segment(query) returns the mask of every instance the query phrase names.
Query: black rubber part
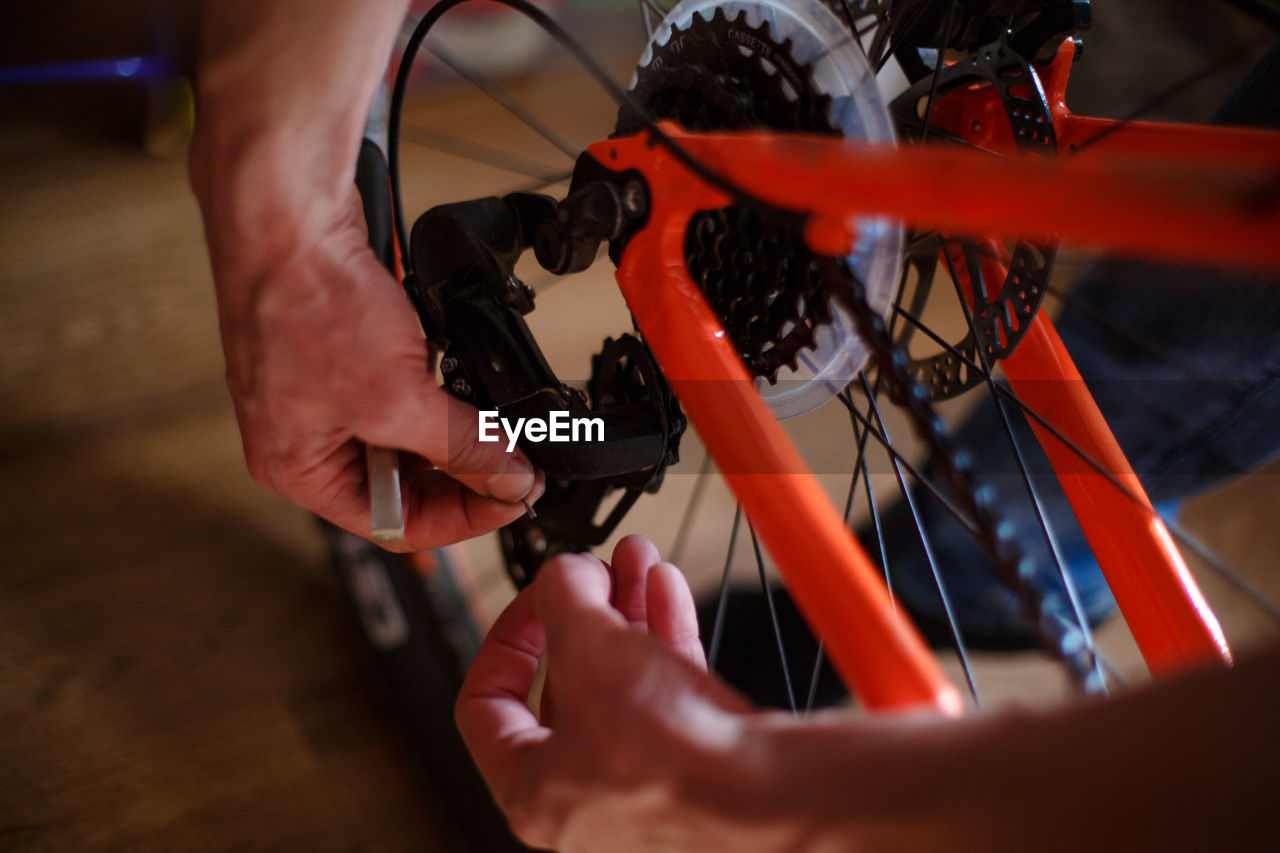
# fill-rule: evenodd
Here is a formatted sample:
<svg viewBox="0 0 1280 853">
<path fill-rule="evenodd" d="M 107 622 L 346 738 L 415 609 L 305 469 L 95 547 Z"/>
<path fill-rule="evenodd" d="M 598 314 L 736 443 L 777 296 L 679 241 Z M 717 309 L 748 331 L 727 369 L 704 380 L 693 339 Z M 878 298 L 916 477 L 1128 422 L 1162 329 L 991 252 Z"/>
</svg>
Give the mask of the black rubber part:
<svg viewBox="0 0 1280 853">
<path fill-rule="evenodd" d="M 396 265 L 395 238 L 387 163 L 380 148 L 371 140 L 367 138 L 362 141 L 357 161 L 356 182 L 361 198 L 364 217 L 368 229 L 370 246 L 386 268 L 394 272 Z"/>
</svg>

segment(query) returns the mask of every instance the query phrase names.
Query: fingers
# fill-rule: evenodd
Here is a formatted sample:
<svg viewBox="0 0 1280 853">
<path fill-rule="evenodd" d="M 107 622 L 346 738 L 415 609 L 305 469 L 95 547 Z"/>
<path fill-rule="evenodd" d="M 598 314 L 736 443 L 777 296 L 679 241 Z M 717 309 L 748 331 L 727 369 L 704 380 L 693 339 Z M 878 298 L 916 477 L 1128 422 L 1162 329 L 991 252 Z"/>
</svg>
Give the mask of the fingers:
<svg viewBox="0 0 1280 853">
<path fill-rule="evenodd" d="M 651 541 L 641 536 L 633 535 L 623 538 L 615 548 L 611 565 L 614 583 L 613 605 L 633 627 L 648 631 L 666 642 L 681 655 L 702 669 L 706 668 L 705 655 L 700 641 L 695 604 L 683 574 L 673 564 L 661 562 L 658 550 Z"/>
<path fill-rule="evenodd" d="M 524 454 L 517 448 L 508 453 L 505 435 L 495 442 L 480 442 L 478 410 L 439 389 L 437 394 L 427 402 L 428 409 L 443 410 L 431 416 L 434 422 L 447 424 L 447 433 L 434 439 L 444 446 L 435 452 L 441 455 L 427 456 L 453 477 L 478 492 L 501 500 L 520 501 L 528 495 L 534 485 L 534 470 Z"/>
<path fill-rule="evenodd" d="M 477 409 L 440 388 L 428 366 L 428 349 L 411 306 L 402 289 L 370 288 L 362 314 L 351 321 L 358 324 L 358 349 L 367 368 L 355 373 L 358 380 L 341 386 L 338 403 L 358 436 L 369 443 L 408 450 L 421 455 L 479 494 L 515 503 L 526 497 L 535 484 L 534 470 L 520 450 L 506 451 L 507 441 L 479 442 L 479 414 Z M 352 264 L 373 266 L 362 271 L 372 280 L 386 276 L 370 253 L 363 252 Z"/>
<path fill-rule="evenodd" d="M 409 551 L 442 546 L 489 533 L 513 521 L 526 511 L 522 504 L 505 502 L 482 496 L 463 486 L 419 457 L 402 453 L 400 457 L 405 530 L 405 538 L 400 542 L 385 544 L 390 550 Z M 369 538 L 371 520 L 363 448 L 358 442 L 351 441 L 334 450 L 303 479 L 296 482 L 291 498 L 343 528 Z M 543 476 L 538 474 L 530 501 L 540 496 L 544 487 Z"/>
<path fill-rule="evenodd" d="M 523 504 L 506 502 L 482 496 L 460 484 L 443 472 L 429 468 L 422 460 L 402 455 L 402 482 L 404 498 L 405 545 L 414 550 L 448 544 L 486 534 L 514 521 L 526 512 Z M 541 495 L 545 486 L 543 475 L 539 473 L 528 499 L 533 502 Z"/>
<path fill-rule="evenodd" d="M 521 592 L 496 621 L 472 663 L 458 697 L 455 712 L 456 723 L 482 774 L 494 791 L 508 790 L 511 780 L 519 775 L 522 759 L 549 735 L 549 730 L 541 726 L 526 704 L 540 657 L 546 648 L 546 635 L 537 617 L 533 589 L 529 588 Z"/>
<path fill-rule="evenodd" d="M 495 622 L 469 670 L 457 702 L 455 719 L 478 767 L 494 791 L 509 790 L 510 781 L 520 776 L 521 766 L 534 747 L 549 737 L 550 729 L 540 724 L 526 704 L 540 657 L 555 643 L 567 648 L 593 625 L 623 627 L 622 618 L 609 606 L 610 578 L 602 563 L 589 555 L 563 554 L 551 559 L 540 569 L 535 583 L 520 593 Z"/>
<path fill-rule="evenodd" d="M 541 568 L 533 586 L 537 610 L 544 623 L 549 647 L 554 651 L 558 648 L 570 648 L 575 640 L 581 641 L 590 631 L 625 626 L 625 620 L 611 605 L 611 578 L 603 563 L 589 554 L 561 554 L 546 562 Z"/>
<path fill-rule="evenodd" d="M 662 639 L 676 652 L 704 671 L 707 667 L 704 651 L 700 640 L 695 603 L 683 574 L 673 564 L 662 562 L 653 566 L 648 570 L 645 589 L 648 626 L 650 633 Z"/>
<path fill-rule="evenodd" d="M 517 448 L 508 453 L 506 437 L 490 442 L 479 441 L 479 411 L 437 386 L 426 369 L 424 350 L 413 377 L 390 392 L 395 399 L 360 416 L 355 427 L 357 434 L 371 443 L 403 449 L 419 454 L 477 493 L 508 502 L 518 502 L 526 498 L 534 487 L 535 473 L 525 455 Z"/>
<path fill-rule="evenodd" d="M 646 576 L 650 568 L 661 560 L 655 544 L 642 536 L 630 535 L 619 541 L 613 552 L 611 566 L 613 578 L 613 606 L 633 626 L 643 630 L 647 627 L 646 604 Z"/>
</svg>

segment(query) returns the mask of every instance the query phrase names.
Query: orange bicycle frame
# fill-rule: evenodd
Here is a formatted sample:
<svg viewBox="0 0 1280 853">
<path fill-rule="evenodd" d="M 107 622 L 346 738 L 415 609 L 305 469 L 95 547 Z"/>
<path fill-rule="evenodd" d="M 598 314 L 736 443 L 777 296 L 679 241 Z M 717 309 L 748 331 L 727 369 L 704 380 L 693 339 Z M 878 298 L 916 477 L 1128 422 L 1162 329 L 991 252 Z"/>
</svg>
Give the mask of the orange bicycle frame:
<svg viewBox="0 0 1280 853">
<path fill-rule="evenodd" d="M 762 202 L 806 215 L 806 242 L 818 254 L 841 256 L 851 251 L 858 217 L 886 216 L 915 227 L 984 240 L 993 234 L 1007 234 L 1169 260 L 1234 264 L 1261 270 L 1280 270 L 1280 134 L 1250 130 L 1111 123 L 1072 117 L 1064 109 L 1065 49 L 1045 73 L 1065 154 L 1107 128 L 1106 138 L 1077 156 L 1041 157 L 928 145 L 911 148 L 872 147 L 834 138 L 757 132 L 692 134 L 666 123 L 662 131 L 699 165 Z M 899 616 L 873 563 L 849 532 L 758 394 L 733 346 L 684 266 L 684 232 L 693 213 L 732 204 L 730 195 L 701 178 L 665 146 L 644 133 L 594 144 L 590 153 L 610 169 L 640 171 L 648 183 L 651 205 L 648 224 L 628 242 L 617 279 L 646 341 L 801 608 L 850 688 L 871 708 L 926 706 L 957 714 L 964 704 L 912 626 Z M 1231 654 L 1217 622 L 1047 318 L 1039 314 L 1016 351 L 1001 364 L 1015 393 L 1071 444 L 1033 423 L 1148 665 L 1155 672 L 1211 661 L 1230 664 Z M 980 91 L 959 106 L 938 104 L 975 133 L 989 126 L 973 120 L 973 111 L 985 110 Z M 1089 455 L 1102 471 L 1087 466 L 1076 449 Z"/>
</svg>

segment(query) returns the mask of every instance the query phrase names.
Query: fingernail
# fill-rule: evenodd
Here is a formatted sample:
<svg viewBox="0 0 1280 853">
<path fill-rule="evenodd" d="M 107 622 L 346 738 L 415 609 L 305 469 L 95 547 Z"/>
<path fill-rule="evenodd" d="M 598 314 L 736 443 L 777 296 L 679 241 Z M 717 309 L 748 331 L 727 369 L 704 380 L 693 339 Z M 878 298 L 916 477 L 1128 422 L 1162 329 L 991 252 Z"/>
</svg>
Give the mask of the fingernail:
<svg viewBox="0 0 1280 853">
<path fill-rule="evenodd" d="M 533 486 L 525 497 L 525 500 L 532 504 L 536 504 L 537 500 L 545 493 L 546 487 L 546 483 L 545 476 L 541 474 L 535 474 L 535 480 Z"/>
<path fill-rule="evenodd" d="M 535 483 L 535 476 L 532 468 L 523 457 L 512 455 L 507 461 L 503 470 L 487 479 L 484 485 L 485 490 L 491 497 L 508 502 L 519 502 L 529 495 Z"/>
</svg>

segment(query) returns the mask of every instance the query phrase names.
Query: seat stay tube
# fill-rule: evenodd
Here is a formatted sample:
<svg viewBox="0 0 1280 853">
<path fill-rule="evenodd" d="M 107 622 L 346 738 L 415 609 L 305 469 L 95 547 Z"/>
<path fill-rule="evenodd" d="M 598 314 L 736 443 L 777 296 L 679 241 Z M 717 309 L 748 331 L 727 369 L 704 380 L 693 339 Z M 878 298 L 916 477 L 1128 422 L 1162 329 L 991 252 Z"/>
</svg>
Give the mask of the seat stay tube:
<svg viewBox="0 0 1280 853">
<path fill-rule="evenodd" d="M 640 330 L 687 414 L 779 570 L 794 600 L 825 644 L 825 648 L 844 681 L 867 707 L 879 709 L 930 708 L 945 714 L 960 714 L 964 703 L 913 626 L 895 608 L 875 566 L 840 518 L 801 456 L 766 405 L 716 317 L 686 271 L 683 251 L 685 227 L 694 211 L 706 206 L 707 189 L 681 197 L 655 196 L 649 225 L 633 238 L 624 254 L 616 276 Z"/>
</svg>

